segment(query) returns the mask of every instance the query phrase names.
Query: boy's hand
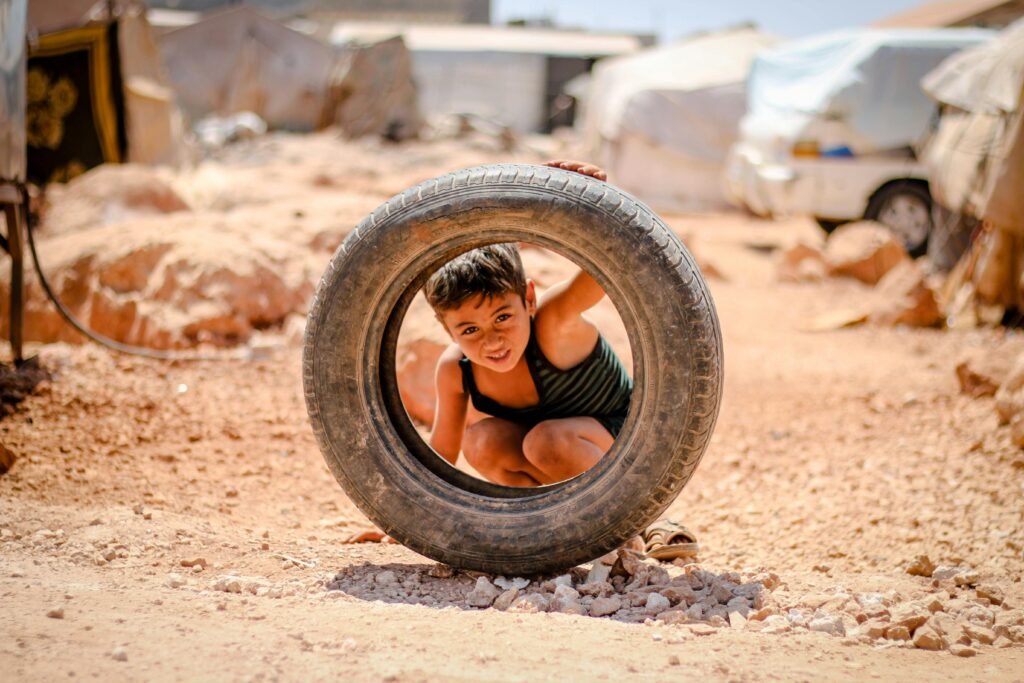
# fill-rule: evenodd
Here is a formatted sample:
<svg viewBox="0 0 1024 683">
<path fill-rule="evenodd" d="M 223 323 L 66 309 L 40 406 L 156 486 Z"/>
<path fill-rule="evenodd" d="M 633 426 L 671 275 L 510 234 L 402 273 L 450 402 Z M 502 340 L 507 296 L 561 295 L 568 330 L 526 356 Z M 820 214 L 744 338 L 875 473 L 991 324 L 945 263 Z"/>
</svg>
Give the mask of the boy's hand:
<svg viewBox="0 0 1024 683">
<path fill-rule="evenodd" d="M 545 166 L 553 167 L 575 172 L 603 181 L 607 181 L 607 175 L 605 171 L 598 166 L 585 162 L 566 160 L 552 160 L 544 163 Z"/>
</svg>

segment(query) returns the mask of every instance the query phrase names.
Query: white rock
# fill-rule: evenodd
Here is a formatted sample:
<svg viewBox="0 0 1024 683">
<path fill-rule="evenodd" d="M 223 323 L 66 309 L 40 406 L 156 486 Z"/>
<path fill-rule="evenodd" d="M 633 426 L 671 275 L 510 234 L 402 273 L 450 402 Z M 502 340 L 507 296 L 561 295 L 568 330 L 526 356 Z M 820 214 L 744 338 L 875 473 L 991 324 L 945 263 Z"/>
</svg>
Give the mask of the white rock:
<svg viewBox="0 0 1024 683">
<path fill-rule="evenodd" d="M 953 566 L 943 565 L 936 568 L 932 573 L 931 578 L 939 580 L 949 580 L 953 579 L 958 575 L 967 571 L 966 568 L 958 566 Z"/>
<path fill-rule="evenodd" d="M 113 659 L 117 661 L 128 661 L 127 653 L 124 647 L 118 646 L 112 649 L 110 654 Z"/>
<path fill-rule="evenodd" d="M 669 599 L 660 594 L 655 592 L 649 594 L 645 606 L 645 612 L 648 614 L 655 615 L 666 610 L 668 610 L 671 606 Z"/>
<path fill-rule="evenodd" d="M 479 576 L 474 587 L 466 596 L 466 603 L 471 606 L 483 608 L 490 607 L 501 591 L 497 588 L 484 576 Z"/>
<path fill-rule="evenodd" d="M 497 586 L 505 590 L 514 589 L 512 588 L 521 590 L 525 588 L 530 584 L 530 580 L 522 577 L 507 578 L 503 576 L 495 577 L 494 584 Z"/>
<path fill-rule="evenodd" d="M 168 587 L 173 588 L 178 588 L 182 586 L 186 583 L 185 579 L 180 574 L 174 573 L 169 573 L 166 578 L 165 582 Z"/>
<path fill-rule="evenodd" d="M 846 631 L 842 620 L 839 616 L 831 615 L 823 615 L 815 618 L 810 621 L 808 628 L 812 631 L 828 633 L 835 636 L 846 636 Z"/>
</svg>

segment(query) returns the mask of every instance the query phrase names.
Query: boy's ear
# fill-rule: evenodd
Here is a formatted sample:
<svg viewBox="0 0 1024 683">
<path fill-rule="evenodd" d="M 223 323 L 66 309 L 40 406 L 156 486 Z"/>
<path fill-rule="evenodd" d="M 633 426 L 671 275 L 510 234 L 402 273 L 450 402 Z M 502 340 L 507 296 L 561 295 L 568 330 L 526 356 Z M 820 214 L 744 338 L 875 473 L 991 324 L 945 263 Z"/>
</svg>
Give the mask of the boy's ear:
<svg viewBox="0 0 1024 683">
<path fill-rule="evenodd" d="M 537 306 L 537 300 L 534 281 L 531 279 L 527 279 L 526 284 L 525 301 L 528 314 L 532 316 L 535 314 Z"/>
</svg>

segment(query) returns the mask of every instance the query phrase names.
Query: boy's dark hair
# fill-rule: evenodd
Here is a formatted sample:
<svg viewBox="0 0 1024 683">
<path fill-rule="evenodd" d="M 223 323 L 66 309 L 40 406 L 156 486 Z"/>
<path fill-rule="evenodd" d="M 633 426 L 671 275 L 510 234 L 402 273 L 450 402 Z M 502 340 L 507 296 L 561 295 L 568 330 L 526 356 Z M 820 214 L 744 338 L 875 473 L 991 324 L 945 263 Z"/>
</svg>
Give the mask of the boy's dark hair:
<svg viewBox="0 0 1024 683">
<path fill-rule="evenodd" d="M 526 288 L 526 278 L 520 255 L 515 244 L 503 243 L 490 245 L 472 250 L 458 256 L 445 264 L 429 278 L 423 288 L 427 301 L 437 313 L 456 308 L 469 299 L 482 295 L 488 298 L 516 292 L 525 302 Z"/>
</svg>

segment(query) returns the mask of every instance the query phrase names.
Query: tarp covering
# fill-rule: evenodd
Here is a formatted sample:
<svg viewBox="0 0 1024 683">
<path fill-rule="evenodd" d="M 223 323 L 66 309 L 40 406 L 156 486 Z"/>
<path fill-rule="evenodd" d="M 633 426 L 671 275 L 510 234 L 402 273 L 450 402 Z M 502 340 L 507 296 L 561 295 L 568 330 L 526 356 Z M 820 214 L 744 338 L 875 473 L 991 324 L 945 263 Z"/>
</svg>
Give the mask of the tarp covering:
<svg viewBox="0 0 1024 683">
<path fill-rule="evenodd" d="M 931 179 L 933 196 L 947 208 L 966 212 L 1003 230 L 1024 234 L 1024 96 L 1024 19 L 1005 29 L 994 41 L 951 57 L 925 78 L 922 84 L 925 90 L 945 107 L 938 129 L 928 144 L 923 155 Z"/>
<path fill-rule="evenodd" d="M 856 155 L 895 149 L 917 142 L 926 132 L 935 107 L 919 86 L 920 79 L 951 54 L 963 48 L 982 43 L 994 36 L 993 32 L 978 29 L 878 30 L 857 29 L 834 32 L 793 42 L 762 52 L 752 66 L 748 85 L 749 113 L 743 123 L 744 136 L 756 139 L 794 139 L 814 120 L 830 122 L 835 140 Z"/>
<path fill-rule="evenodd" d="M 761 50 L 779 41 L 750 27 L 697 38 L 627 56 L 604 60 L 595 64 L 578 123 L 590 154 L 607 168 L 616 184 L 664 210 L 693 210 L 725 204 L 719 180 L 728 150 L 735 140 L 737 125 L 746 108 L 745 81 L 752 59 Z"/>
<path fill-rule="evenodd" d="M 25 78 L 26 64 L 26 0 L 0 0 L 0 180 L 25 181 L 26 163 L 25 111 L 26 105 Z"/>
<path fill-rule="evenodd" d="M 328 45 L 293 30 L 247 7 L 241 6 L 213 13 L 196 24 L 162 34 L 159 45 L 171 79 L 184 111 L 195 121 L 211 114 L 225 115 L 250 110 L 259 115 L 272 127 L 293 130 L 313 130 L 320 126 L 323 118 L 329 81 L 335 58 L 334 50 Z"/>
</svg>

